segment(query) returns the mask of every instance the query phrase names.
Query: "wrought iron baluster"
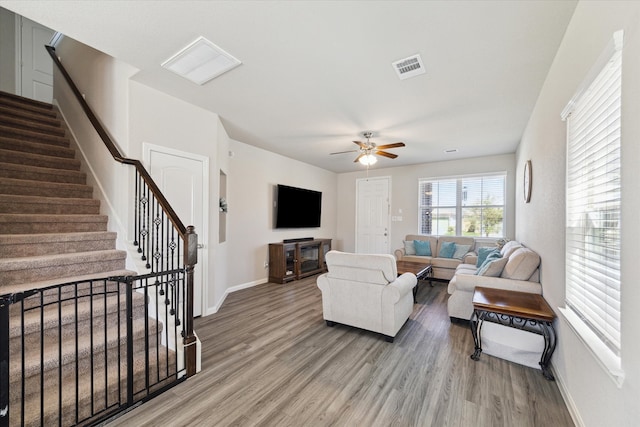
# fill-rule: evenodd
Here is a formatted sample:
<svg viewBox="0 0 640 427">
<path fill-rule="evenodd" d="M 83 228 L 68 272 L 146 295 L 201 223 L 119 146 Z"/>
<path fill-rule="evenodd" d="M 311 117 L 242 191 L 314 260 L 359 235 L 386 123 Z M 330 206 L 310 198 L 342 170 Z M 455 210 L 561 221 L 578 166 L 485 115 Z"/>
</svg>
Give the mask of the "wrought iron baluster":
<svg viewBox="0 0 640 427">
<path fill-rule="evenodd" d="M 109 323 L 108 320 L 108 307 L 107 298 L 108 296 L 107 281 L 103 279 L 103 289 L 104 295 L 103 299 L 104 335 L 104 384 L 105 388 L 104 405 L 104 409 L 107 409 L 109 407 L 108 400 L 109 393 L 108 392 L 109 387 L 108 376 L 109 367 L 108 366 L 108 332 L 107 332 Z"/>
<path fill-rule="evenodd" d="M 144 332 L 145 330 L 144 339 L 145 352 L 144 355 L 144 371 L 145 389 L 147 394 L 149 393 L 149 389 L 150 385 L 149 380 L 149 371 L 150 367 L 149 352 L 149 317 L 148 304 L 144 304 Z M 149 300 L 148 286 L 149 288 L 148 278 L 145 278 L 144 283 L 144 291 L 145 301 Z"/>
<path fill-rule="evenodd" d="M 89 302 L 90 306 L 89 315 L 89 324 L 90 344 L 90 348 L 94 350 L 94 335 L 93 330 L 94 322 L 93 315 L 94 311 L 93 304 L 94 290 L 93 285 L 93 281 L 89 281 Z M 94 375 L 94 365 L 95 367 L 94 358 L 94 352 L 90 350 L 90 382 L 91 398 L 90 413 L 93 414 L 95 413 L 94 400 L 93 396 L 95 395 L 94 391 L 94 384 L 95 380 Z"/>
<path fill-rule="evenodd" d="M 122 358 L 121 343 L 121 328 L 120 328 L 122 320 L 121 317 L 121 286 L 120 282 L 115 282 L 116 289 L 117 305 L 117 344 L 117 373 L 117 404 L 122 406 L 122 381 L 121 362 Z"/>
<path fill-rule="evenodd" d="M 78 289 L 79 283 L 75 282 L 74 285 L 74 303 L 75 325 L 75 364 L 78 368 L 79 358 L 79 336 L 78 313 L 79 315 L 78 306 L 79 300 L 78 293 Z M 79 422 L 79 390 L 80 388 L 79 377 L 77 373 L 78 369 L 76 369 L 75 380 L 75 423 L 78 424 Z"/>
<path fill-rule="evenodd" d="M 58 327 L 58 414 L 62 415 L 62 393 L 63 389 L 62 385 L 63 377 L 62 369 L 63 365 L 62 350 L 62 306 L 61 302 L 62 298 L 62 287 L 58 287 L 57 291 L 57 307 L 58 321 L 57 319 Z M 43 330 L 45 325 L 42 325 Z"/>
<path fill-rule="evenodd" d="M 10 328 L 9 321 L 9 295 L 4 296 L 0 296 L 0 426 L 5 427 L 9 427 L 9 395 L 10 397 L 9 388 L 10 383 L 9 362 L 10 351 L 9 348 L 9 332 Z"/>
<path fill-rule="evenodd" d="M 40 302 L 39 306 L 40 312 L 40 421 L 41 425 L 44 425 L 44 327 L 43 329 L 44 321 L 44 293 L 40 291 Z"/>
<path fill-rule="evenodd" d="M 136 169 L 134 179 L 134 204 L 133 202 L 134 208 L 134 221 L 133 219 L 134 227 L 134 238 L 133 245 L 138 247 L 139 243 L 138 241 L 139 219 L 139 192 L 140 180 L 141 178 L 138 171 Z"/>
</svg>

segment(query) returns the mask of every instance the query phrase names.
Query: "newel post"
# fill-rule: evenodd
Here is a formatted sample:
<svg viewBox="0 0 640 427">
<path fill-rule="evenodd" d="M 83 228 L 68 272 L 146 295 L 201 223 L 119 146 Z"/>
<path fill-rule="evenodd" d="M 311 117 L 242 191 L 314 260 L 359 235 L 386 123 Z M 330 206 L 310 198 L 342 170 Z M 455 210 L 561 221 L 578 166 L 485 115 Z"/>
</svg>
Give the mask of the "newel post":
<svg viewBox="0 0 640 427">
<path fill-rule="evenodd" d="M 194 226 L 188 226 L 185 235 L 186 240 L 185 245 L 185 254 L 186 284 L 186 312 L 184 336 L 183 340 L 185 355 L 186 377 L 194 376 L 196 372 L 196 338 L 193 332 L 193 315 L 194 281 L 194 269 L 197 262 L 197 252 L 198 240 Z"/>
</svg>

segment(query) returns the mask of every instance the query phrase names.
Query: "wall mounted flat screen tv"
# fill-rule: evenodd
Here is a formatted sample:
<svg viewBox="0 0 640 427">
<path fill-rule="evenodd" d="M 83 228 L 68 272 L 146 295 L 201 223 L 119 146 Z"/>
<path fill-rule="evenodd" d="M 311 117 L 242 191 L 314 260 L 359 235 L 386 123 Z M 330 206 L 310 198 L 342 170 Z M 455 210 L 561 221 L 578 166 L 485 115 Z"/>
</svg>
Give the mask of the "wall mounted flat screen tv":
<svg viewBox="0 0 640 427">
<path fill-rule="evenodd" d="M 275 202 L 276 215 L 275 228 L 313 228 L 320 227 L 321 221 L 321 216 L 322 194 L 321 192 L 278 184 L 276 190 Z"/>
</svg>

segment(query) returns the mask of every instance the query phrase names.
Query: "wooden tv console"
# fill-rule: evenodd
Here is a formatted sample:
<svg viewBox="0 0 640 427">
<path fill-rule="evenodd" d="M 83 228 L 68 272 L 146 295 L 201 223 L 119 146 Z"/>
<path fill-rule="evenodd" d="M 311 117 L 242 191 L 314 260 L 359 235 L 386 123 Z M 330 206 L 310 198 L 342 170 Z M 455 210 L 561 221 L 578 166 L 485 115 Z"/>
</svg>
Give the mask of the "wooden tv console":
<svg viewBox="0 0 640 427">
<path fill-rule="evenodd" d="M 331 250 L 331 239 L 315 239 L 309 240 L 291 242 L 273 243 L 269 244 L 269 282 L 285 283 L 327 271 L 324 258 L 326 253 Z"/>
</svg>

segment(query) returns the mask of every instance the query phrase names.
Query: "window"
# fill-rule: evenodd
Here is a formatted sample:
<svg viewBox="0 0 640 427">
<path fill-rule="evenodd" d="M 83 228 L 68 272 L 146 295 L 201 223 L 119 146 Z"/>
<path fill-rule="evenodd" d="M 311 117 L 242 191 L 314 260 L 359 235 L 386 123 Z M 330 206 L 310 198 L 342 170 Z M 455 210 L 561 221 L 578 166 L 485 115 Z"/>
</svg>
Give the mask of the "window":
<svg viewBox="0 0 640 427">
<path fill-rule="evenodd" d="M 439 179 L 420 179 L 419 184 L 419 234 L 436 235 L 449 235 L 487 237 L 502 237 L 504 232 L 505 190 L 506 173 L 485 176 L 468 176 Z"/>
<path fill-rule="evenodd" d="M 602 348 L 611 353 L 608 357 L 618 365 L 621 345 L 620 338 L 620 210 L 621 206 L 620 169 L 622 32 L 618 32 L 614 38 L 614 46 L 607 51 L 587 82 L 561 114 L 567 123 L 567 176 L 566 211 L 566 305 L 576 318 L 572 323 L 582 323 L 586 334 L 579 328 L 574 328 L 601 359 Z M 589 341 L 599 340 L 600 344 L 592 346 Z"/>
</svg>

